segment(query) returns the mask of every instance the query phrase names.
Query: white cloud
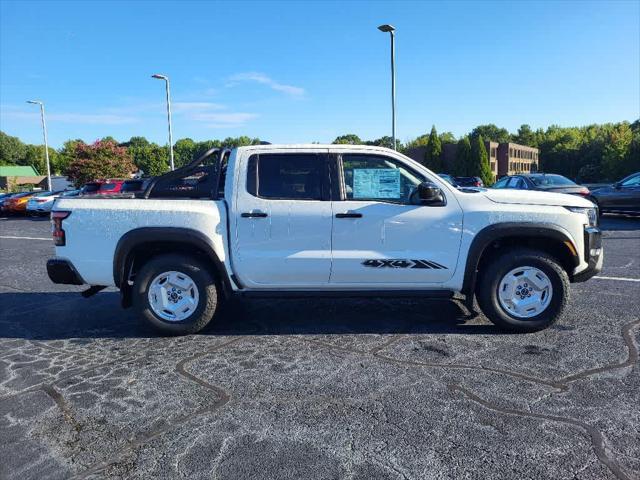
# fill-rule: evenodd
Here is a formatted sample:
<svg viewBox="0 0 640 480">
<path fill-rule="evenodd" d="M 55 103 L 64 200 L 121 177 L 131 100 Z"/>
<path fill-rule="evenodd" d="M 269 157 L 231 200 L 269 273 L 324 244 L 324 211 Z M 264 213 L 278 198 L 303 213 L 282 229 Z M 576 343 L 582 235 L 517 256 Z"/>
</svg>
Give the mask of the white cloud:
<svg viewBox="0 0 640 480">
<path fill-rule="evenodd" d="M 79 123 L 90 124 L 113 125 L 136 123 L 140 119 L 130 116 L 112 114 L 93 114 L 71 113 L 47 113 L 46 117 L 47 121 L 66 123 Z M 13 110 L 6 111 L 3 107 L 2 115 L 6 118 L 19 120 L 24 119 L 37 121 L 40 117 L 39 113 L 24 112 Z"/>
<path fill-rule="evenodd" d="M 234 75 L 229 78 L 230 83 L 229 86 L 233 86 L 234 82 L 250 81 L 266 85 L 272 89 L 284 93 L 293 97 L 301 97 L 305 95 L 305 90 L 300 87 L 279 83 L 262 73 L 256 72 L 248 72 L 244 73 L 241 73 Z"/>
</svg>

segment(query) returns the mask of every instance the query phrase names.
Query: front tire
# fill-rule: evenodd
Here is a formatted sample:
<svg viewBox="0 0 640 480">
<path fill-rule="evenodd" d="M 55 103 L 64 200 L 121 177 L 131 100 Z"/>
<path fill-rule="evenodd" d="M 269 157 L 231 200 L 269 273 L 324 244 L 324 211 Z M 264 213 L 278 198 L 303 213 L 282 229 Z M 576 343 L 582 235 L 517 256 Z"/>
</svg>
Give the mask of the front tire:
<svg viewBox="0 0 640 480">
<path fill-rule="evenodd" d="M 218 294 L 214 277 L 202 262 L 190 256 L 178 254 L 165 254 L 153 258 L 143 265 L 136 276 L 133 289 L 133 305 L 139 315 L 156 328 L 165 333 L 176 335 L 194 334 L 209 324 L 216 312 L 218 304 Z"/>
<path fill-rule="evenodd" d="M 567 273 L 554 257 L 544 252 L 530 249 L 518 248 L 505 252 L 486 266 L 484 271 L 480 272 L 479 283 L 476 292 L 478 303 L 482 311 L 492 323 L 506 330 L 523 333 L 539 331 L 552 325 L 562 314 L 569 298 L 570 287 Z"/>
</svg>

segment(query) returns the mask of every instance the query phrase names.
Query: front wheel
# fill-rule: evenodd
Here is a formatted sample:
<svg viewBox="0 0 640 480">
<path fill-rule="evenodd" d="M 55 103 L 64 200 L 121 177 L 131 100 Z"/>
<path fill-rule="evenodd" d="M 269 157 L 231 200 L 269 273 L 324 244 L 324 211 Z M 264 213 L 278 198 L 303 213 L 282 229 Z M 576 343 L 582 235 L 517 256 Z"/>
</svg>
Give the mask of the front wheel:
<svg viewBox="0 0 640 480">
<path fill-rule="evenodd" d="M 218 303 L 218 296 L 215 281 L 212 275 L 202 262 L 190 256 L 174 254 L 156 256 L 145 263 L 137 274 L 134 284 L 133 304 L 138 313 L 156 328 L 166 333 L 177 335 L 191 334 L 202 330 L 212 319 L 216 311 Z"/>
<path fill-rule="evenodd" d="M 515 249 L 507 251 L 489 264 L 480 274 L 478 287 L 476 292 L 479 306 L 485 315 L 495 324 L 504 329 L 516 332 L 532 332 L 544 329 L 553 324 L 561 315 L 568 301 L 570 288 L 568 275 L 555 258 L 543 252 L 529 249 Z"/>
</svg>

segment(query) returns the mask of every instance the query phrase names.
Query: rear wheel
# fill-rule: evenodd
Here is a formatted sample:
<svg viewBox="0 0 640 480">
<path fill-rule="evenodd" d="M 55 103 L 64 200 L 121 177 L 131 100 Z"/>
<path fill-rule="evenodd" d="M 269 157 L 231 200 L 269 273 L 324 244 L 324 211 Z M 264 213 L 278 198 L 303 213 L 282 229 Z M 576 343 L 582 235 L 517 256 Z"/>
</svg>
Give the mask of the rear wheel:
<svg viewBox="0 0 640 480">
<path fill-rule="evenodd" d="M 152 258 L 137 273 L 134 285 L 133 304 L 139 314 L 155 327 L 166 333 L 179 335 L 195 333 L 203 329 L 211 320 L 216 312 L 218 303 L 218 294 L 214 278 L 204 264 L 193 257 L 177 254 L 167 254 Z"/>
<path fill-rule="evenodd" d="M 504 253 L 490 263 L 480 275 L 476 294 L 480 308 L 487 317 L 496 325 L 507 330 L 518 332 L 532 332 L 546 328 L 554 323 L 561 315 L 568 301 L 570 285 L 567 273 L 555 258 L 543 252 L 529 249 L 514 249 Z"/>
</svg>

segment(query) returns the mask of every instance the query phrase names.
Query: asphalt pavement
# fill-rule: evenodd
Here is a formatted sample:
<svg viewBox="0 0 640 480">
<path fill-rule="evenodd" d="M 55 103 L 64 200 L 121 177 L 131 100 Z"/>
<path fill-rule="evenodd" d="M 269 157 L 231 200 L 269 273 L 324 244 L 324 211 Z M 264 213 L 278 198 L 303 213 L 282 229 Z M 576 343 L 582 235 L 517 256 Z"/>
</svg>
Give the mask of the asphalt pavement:
<svg viewBox="0 0 640 480">
<path fill-rule="evenodd" d="M 637 363 L 640 338 L 640 219 L 605 218 L 605 267 L 599 278 L 572 286 L 572 298 L 563 319 L 546 331 L 524 335 L 502 333 L 481 316 L 470 318 L 456 301 L 405 299 L 250 300 L 230 310 L 202 334 L 176 338 L 163 338 L 136 318 L 131 310 L 121 310 L 117 291 L 107 290 L 87 300 L 79 296 L 82 287 L 53 285 L 46 276 L 45 261 L 53 254 L 49 221 L 20 218 L 0 219 L 0 479 L 74 478 L 377 479 L 640 479 L 640 370 Z"/>
</svg>

